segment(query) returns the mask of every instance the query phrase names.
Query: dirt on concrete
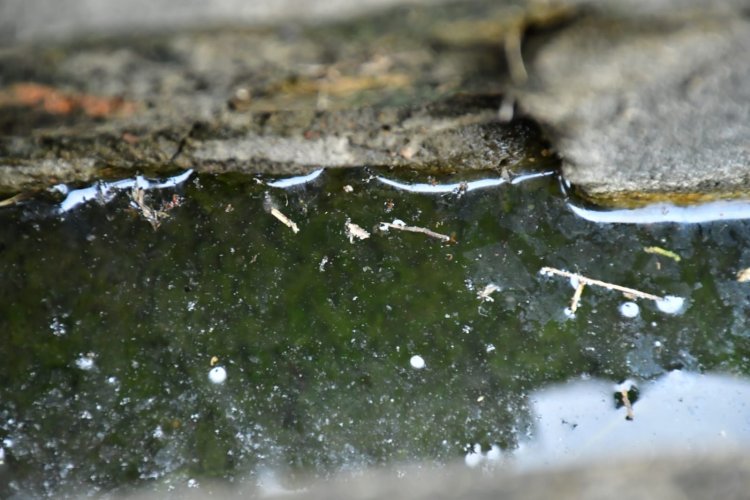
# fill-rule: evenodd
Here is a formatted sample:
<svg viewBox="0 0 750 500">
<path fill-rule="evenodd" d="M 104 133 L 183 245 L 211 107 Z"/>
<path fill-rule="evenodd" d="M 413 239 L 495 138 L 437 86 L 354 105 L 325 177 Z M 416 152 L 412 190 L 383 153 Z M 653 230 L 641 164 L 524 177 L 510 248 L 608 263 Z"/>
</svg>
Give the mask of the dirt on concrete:
<svg viewBox="0 0 750 500">
<path fill-rule="evenodd" d="M 357 19 L 312 25 L 286 21 L 272 26 L 174 30 L 155 35 L 152 24 L 147 34 L 90 37 L 75 41 L 9 45 L 0 51 L 0 193 L 43 188 L 58 182 L 84 182 L 123 170 L 158 173 L 187 167 L 209 172 L 300 173 L 321 167 L 369 166 L 432 169 L 531 169 L 554 164 L 559 153 L 564 177 L 580 195 L 600 205 L 625 206 L 667 200 L 685 203 L 720 197 L 746 196 L 750 190 L 750 85 L 750 12 L 742 0 L 690 0 L 685 6 L 672 0 L 620 2 L 614 1 L 560 0 L 556 2 L 473 0 L 406 5 Z"/>
<path fill-rule="evenodd" d="M 0 52 L 0 192 L 10 192 L 43 187 L 60 182 L 88 181 L 118 170 L 157 172 L 190 167 L 202 172 L 303 173 L 315 168 L 369 166 L 452 170 L 471 169 L 530 169 L 553 160 L 537 126 L 527 120 L 511 120 L 498 114 L 505 102 L 500 90 L 508 68 L 497 36 L 522 18 L 518 5 L 482 1 L 429 7 L 403 7 L 380 15 L 322 26 L 281 25 L 276 27 L 189 31 L 134 37 L 100 38 L 48 45 L 19 45 Z"/>
</svg>

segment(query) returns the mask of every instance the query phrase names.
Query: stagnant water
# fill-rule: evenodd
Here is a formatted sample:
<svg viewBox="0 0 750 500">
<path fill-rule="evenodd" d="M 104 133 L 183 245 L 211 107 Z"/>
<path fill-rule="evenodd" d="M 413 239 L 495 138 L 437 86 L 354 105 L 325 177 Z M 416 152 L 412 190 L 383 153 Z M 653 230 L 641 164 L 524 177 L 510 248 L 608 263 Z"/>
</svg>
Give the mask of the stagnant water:
<svg viewBox="0 0 750 500">
<path fill-rule="evenodd" d="M 200 485 L 207 478 L 240 479 L 254 487 L 272 475 L 289 487 L 298 476 L 322 476 L 369 466 L 455 461 L 510 456 L 540 440 L 545 391 L 559 382 L 577 388 L 568 406 L 637 427 L 649 384 L 699 373 L 723 373 L 737 378 L 702 392 L 733 391 L 724 407 L 693 394 L 692 411 L 703 412 L 701 426 L 715 434 L 737 429 L 711 427 L 711 416 L 730 417 L 748 426 L 750 411 L 736 394 L 747 394 L 742 376 L 750 375 L 750 284 L 737 281 L 736 273 L 750 264 L 750 225 L 745 220 L 702 222 L 601 223 L 570 206 L 554 175 L 531 178 L 425 178 L 416 174 L 337 169 L 310 176 L 299 183 L 257 177 L 185 175 L 145 189 L 144 206 L 169 210 L 156 230 L 131 200 L 131 186 L 149 184 L 142 179 L 70 193 L 63 202 L 35 201 L 0 211 L 0 497 L 57 496 L 101 493 L 137 485 Z M 574 290 L 569 279 L 538 273 L 546 265 L 661 296 L 681 297 L 685 303 L 668 314 L 651 300 L 626 298 L 618 292 L 587 285 L 575 315 L 569 311 Z M 640 386 L 642 400 L 631 390 L 635 420 L 625 423 L 625 408 L 618 408 L 615 385 L 627 378 Z M 425 234 L 378 227 L 395 219 L 450 236 L 448 243 Z M 271 214 L 274 207 L 298 225 L 296 233 Z M 578 387 L 588 380 L 604 384 L 603 393 Z M 581 406 L 588 393 L 603 407 Z M 652 253 L 651 246 L 676 253 Z"/>
</svg>

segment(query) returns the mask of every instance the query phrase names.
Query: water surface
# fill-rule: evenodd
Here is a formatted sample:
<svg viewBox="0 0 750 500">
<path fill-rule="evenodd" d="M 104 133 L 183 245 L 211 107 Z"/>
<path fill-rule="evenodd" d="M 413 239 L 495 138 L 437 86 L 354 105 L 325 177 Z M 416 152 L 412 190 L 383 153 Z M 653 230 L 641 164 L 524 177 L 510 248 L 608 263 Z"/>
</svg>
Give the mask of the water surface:
<svg viewBox="0 0 750 500">
<path fill-rule="evenodd" d="M 508 457 L 534 440 L 538 427 L 530 395 L 549 386 L 582 378 L 647 383 L 675 370 L 750 375 L 750 329 L 748 323 L 750 284 L 737 282 L 736 272 L 750 265 L 750 226 L 743 220 L 700 223 L 606 224 L 578 217 L 552 175 L 513 181 L 501 176 L 426 178 L 417 174 L 359 170 L 324 171 L 297 183 L 286 180 L 233 176 L 190 176 L 185 182 L 148 184 L 146 180 L 102 187 L 84 203 L 53 204 L 38 201 L 0 211 L 0 434 L 5 465 L 0 466 L 0 497 L 55 496 L 101 493 L 137 485 L 196 484 L 212 477 L 254 485 L 270 470 L 290 486 L 309 474 L 320 477 L 364 467 L 422 462 L 437 464 L 463 459 L 477 444 L 483 453 L 494 447 Z M 574 291 L 569 280 L 539 275 L 542 266 L 552 266 L 661 296 L 672 295 L 686 299 L 678 314 L 665 314 L 651 301 L 639 299 L 636 317 L 623 316 L 620 306 L 631 300 L 611 291 L 586 286 L 576 315 L 565 314 Z M 132 206 L 128 194 L 134 185 L 146 187 L 145 203 L 156 208 L 178 196 L 182 201 L 156 229 Z M 447 244 L 423 234 L 378 230 L 379 223 L 395 219 L 451 236 Z M 298 234 L 268 213 L 273 206 L 299 226 Z M 371 233 L 367 240 L 347 237 L 348 221 Z M 217 385 L 208 378 L 210 369 L 223 367 L 227 380 Z M 655 246 L 677 253 L 681 260 L 643 250 Z M 490 283 L 497 287 L 488 300 L 477 296 Z M 613 390 L 608 411 L 618 414 Z"/>
</svg>

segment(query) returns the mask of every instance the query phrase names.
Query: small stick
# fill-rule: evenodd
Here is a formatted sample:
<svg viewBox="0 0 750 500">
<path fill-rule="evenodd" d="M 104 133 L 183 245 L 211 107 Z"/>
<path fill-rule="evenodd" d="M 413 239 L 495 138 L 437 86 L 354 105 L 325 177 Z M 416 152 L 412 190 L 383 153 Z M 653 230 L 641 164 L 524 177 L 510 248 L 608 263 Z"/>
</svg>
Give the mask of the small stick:
<svg viewBox="0 0 750 500">
<path fill-rule="evenodd" d="M 665 300 L 661 297 L 634 289 L 586 277 L 576 273 L 573 273 L 549 267 L 544 267 L 538 271 L 542 274 L 554 274 L 572 279 L 578 280 L 579 284 L 597 286 L 612 290 L 618 291 L 629 296 L 651 300 L 656 302 Z"/>
<path fill-rule="evenodd" d="M 271 208 L 270 213 L 281 222 L 287 226 L 292 229 L 295 234 L 299 232 L 299 228 L 294 222 L 276 208 Z"/>
<path fill-rule="evenodd" d="M 624 389 L 619 392 L 622 398 L 623 405 L 624 405 L 626 409 L 626 420 L 630 421 L 634 420 L 634 413 L 633 408 L 628 395 L 628 390 Z"/>
<path fill-rule="evenodd" d="M 434 238 L 447 242 L 451 242 L 451 237 L 440 233 L 435 232 L 429 229 L 415 226 L 408 226 L 400 224 L 394 224 L 385 222 L 381 222 L 380 225 L 381 230 L 394 229 L 410 232 L 421 233 Z"/>
<path fill-rule="evenodd" d="M 583 290 L 586 285 L 583 281 L 579 281 L 578 285 L 574 294 L 571 301 L 570 312 L 574 313 L 577 311 L 580 301 Z"/>
</svg>

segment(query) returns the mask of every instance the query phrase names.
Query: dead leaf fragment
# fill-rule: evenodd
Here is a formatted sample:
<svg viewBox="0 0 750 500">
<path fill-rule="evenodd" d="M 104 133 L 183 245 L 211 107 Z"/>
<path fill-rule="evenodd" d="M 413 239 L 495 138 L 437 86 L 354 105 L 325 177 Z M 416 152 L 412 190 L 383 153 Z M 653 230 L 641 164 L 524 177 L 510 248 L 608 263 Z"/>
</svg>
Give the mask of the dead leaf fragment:
<svg viewBox="0 0 750 500">
<path fill-rule="evenodd" d="M 500 287 L 492 283 L 490 283 L 484 287 L 484 289 L 477 293 L 477 298 L 484 301 L 489 302 L 494 302 L 494 300 L 490 295 L 495 292 L 500 290 Z"/>
<path fill-rule="evenodd" d="M 345 225 L 346 235 L 351 243 L 354 243 L 354 239 L 364 240 L 370 237 L 370 233 L 365 230 L 360 226 L 356 224 L 350 222 L 348 219 Z"/>
<path fill-rule="evenodd" d="M 738 282 L 745 282 L 750 281 L 750 267 L 739 271 L 736 276 Z"/>
</svg>

